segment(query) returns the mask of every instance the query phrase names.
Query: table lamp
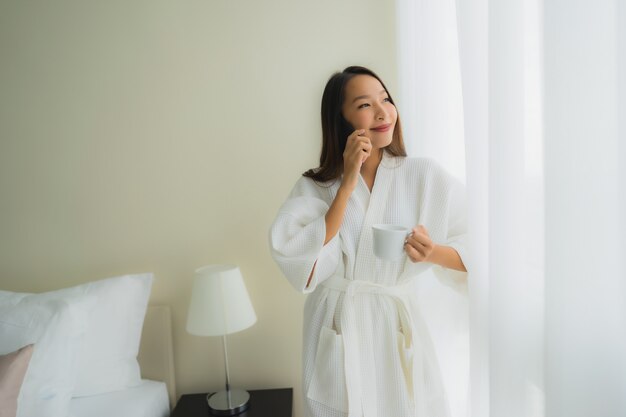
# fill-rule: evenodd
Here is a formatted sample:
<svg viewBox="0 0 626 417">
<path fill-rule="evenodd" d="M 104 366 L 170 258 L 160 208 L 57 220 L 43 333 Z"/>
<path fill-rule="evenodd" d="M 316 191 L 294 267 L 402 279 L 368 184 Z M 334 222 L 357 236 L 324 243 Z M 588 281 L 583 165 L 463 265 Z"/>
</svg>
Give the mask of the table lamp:
<svg viewBox="0 0 626 417">
<path fill-rule="evenodd" d="M 222 336 L 226 379 L 225 390 L 208 395 L 207 400 L 210 412 L 215 415 L 232 416 L 245 411 L 249 405 L 249 393 L 244 390 L 230 388 L 226 335 L 243 330 L 253 325 L 256 321 L 256 316 L 250 300 L 239 267 L 232 265 L 207 265 L 196 270 L 193 284 L 191 300 L 188 312 L 186 330 L 193 335 L 204 336 Z"/>
</svg>

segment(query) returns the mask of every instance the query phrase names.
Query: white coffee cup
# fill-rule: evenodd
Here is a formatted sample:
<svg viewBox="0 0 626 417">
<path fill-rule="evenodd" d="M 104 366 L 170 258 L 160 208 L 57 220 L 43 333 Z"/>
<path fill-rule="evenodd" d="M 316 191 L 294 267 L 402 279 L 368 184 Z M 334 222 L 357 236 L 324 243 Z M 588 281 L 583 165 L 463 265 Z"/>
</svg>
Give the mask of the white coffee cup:
<svg viewBox="0 0 626 417">
<path fill-rule="evenodd" d="M 372 226 L 373 234 L 373 250 L 375 255 L 379 258 L 390 261 L 395 261 L 400 259 L 406 255 L 404 247 L 407 238 L 411 233 L 411 229 L 405 226 L 390 224 L 376 224 Z"/>
</svg>

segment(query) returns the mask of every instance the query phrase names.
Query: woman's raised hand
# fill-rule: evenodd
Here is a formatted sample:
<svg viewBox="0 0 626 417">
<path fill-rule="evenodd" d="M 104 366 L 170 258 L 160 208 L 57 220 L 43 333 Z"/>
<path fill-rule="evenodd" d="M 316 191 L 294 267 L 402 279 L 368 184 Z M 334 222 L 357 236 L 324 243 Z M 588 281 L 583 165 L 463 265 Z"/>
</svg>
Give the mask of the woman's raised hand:
<svg viewBox="0 0 626 417">
<path fill-rule="evenodd" d="M 347 204 L 352 194 L 358 183 L 362 163 L 370 156 L 372 146 L 369 138 L 364 136 L 358 136 L 365 133 L 365 129 L 358 129 L 348 136 L 345 149 L 343 153 L 344 169 L 344 173 L 342 181 L 338 191 L 325 216 L 326 230 L 326 234 L 324 244 L 328 243 L 339 231 L 344 217 Z M 308 279 L 311 279 L 313 271 Z"/>
<path fill-rule="evenodd" d="M 345 149 L 343 154 L 344 166 L 344 176 L 342 181 L 342 185 L 353 191 L 356 187 L 360 173 L 361 166 L 370 155 L 372 148 L 370 138 L 361 135 L 365 133 L 365 129 L 358 129 L 348 136 Z"/>
</svg>

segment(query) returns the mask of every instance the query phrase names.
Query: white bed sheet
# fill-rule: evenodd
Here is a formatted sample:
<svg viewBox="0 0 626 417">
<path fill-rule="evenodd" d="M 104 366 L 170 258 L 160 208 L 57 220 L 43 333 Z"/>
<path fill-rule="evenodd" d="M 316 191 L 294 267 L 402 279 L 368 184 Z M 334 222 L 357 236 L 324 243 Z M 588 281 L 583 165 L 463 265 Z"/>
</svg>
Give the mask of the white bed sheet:
<svg viewBox="0 0 626 417">
<path fill-rule="evenodd" d="M 142 380 L 142 383 L 138 386 L 124 390 L 98 395 L 76 398 L 72 398 L 70 406 L 70 417 L 166 417 L 170 416 L 169 402 L 167 388 L 165 383 L 149 380 Z"/>
</svg>

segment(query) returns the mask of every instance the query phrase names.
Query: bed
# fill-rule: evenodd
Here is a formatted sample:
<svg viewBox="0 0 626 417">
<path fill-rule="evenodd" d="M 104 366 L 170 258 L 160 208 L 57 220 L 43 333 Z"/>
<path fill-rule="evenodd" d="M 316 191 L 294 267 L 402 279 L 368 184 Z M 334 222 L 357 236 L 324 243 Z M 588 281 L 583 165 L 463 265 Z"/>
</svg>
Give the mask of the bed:
<svg viewBox="0 0 626 417">
<path fill-rule="evenodd" d="M 0 290 L 0 415 L 16 417 L 98 417 L 102 416 L 129 417 L 168 417 L 171 406 L 175 404 L 175 390 L 170 309 L 166 306 L 148 306 L 153 279 L 153 273 L 138 273 L 91 281 L 72 287 L 40 293 L 25 293 Z"/>
<path fill-rule="evenodd" d="M 168 417 L 170 412 L 168 401 L 167 391 L 165 383 L 149 380 L 142 380 L 141 385 L 124 390 L 87 397 L 75 398 L 71 400 L 70 409 L 70 417 L 77 417 Z"/>
</svg>

